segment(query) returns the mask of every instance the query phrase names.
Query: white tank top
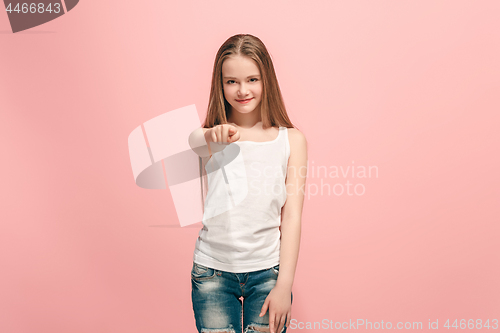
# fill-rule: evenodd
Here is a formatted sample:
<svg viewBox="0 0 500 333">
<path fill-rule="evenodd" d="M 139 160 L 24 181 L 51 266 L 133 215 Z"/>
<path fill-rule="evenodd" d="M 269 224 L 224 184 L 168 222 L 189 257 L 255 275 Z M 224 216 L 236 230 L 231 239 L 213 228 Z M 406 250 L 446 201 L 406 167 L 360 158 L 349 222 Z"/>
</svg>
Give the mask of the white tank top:
<svg viewBox="0 0 500 333">
<path fill-rule="evenodd" d="M 287 127 L 280 127 L 277 139 L 265 142 L 237 141 L 228 145 L 223 151 L 214 153 L 205 165 L 208 179 L 208 190 L 204 205 L 203 226 L 196 241 L 193 258 L 194 262 L 211 268 L 236 273 L 252 272 L 276 266 L 280 261 L 280 238 L 281 210 L 287 198 L 285 184 L 290 149 Z"/>
</svg>

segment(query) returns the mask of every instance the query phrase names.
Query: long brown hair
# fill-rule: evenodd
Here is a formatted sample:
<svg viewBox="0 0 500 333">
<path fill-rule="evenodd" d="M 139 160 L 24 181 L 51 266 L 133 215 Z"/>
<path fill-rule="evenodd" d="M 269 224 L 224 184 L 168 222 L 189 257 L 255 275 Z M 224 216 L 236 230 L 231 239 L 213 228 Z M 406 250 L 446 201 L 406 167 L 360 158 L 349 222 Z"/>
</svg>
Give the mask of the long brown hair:
<svg viewBox="0 0 500 333">
<path fill-rule="evenodd" d="M 209 103 L 203 128 L 211 128 L 217 125 L 226 124 L 229 113 L 231 110 L 231 106 L 224 97 L 222 82 L 222 66 L 224 61 L 231 56 L 245 56 L 255 61 L 260 71 L 263 85 L 262 98 L 260 104 L 262 122 L 264 128 L 284 126 L 290 128 L 294 127 L 287 114 L 271 58 L 263 42 L 258 38 L 249 34 L 238 34 L 228 38 L 219 49 L 215 58 L 212 79 Z"/>
</svg>

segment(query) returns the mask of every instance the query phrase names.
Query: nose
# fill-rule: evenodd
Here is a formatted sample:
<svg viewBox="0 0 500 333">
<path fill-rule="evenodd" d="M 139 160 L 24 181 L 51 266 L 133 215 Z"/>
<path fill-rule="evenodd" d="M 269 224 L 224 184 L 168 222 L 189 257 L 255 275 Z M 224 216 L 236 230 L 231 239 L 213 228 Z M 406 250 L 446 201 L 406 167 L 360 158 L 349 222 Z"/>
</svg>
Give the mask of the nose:
<svg viewBox="0 0 500 333">
<path fill-rule="evenodd" d="M 243 83 L 242 83 L 239 88 L 238 93 L 241 96 L 245 96 L 246 94 L 247 96 L 248 90 L 245 84 Z"/>
</svg>

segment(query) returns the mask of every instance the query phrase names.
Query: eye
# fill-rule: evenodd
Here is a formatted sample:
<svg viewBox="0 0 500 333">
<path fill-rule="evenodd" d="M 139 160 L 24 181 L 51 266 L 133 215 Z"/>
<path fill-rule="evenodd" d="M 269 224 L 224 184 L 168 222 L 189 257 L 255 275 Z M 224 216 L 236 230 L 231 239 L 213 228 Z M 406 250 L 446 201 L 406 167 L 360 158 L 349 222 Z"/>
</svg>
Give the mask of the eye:
<svg viewBox="0 0 500 333">
<path fill-rule="evenodd" d="M 252 82 L 255 82 L 259 80 L 257 78 L 253 78 L 249 80 L 256 80 Z"/>
<path fill-rule="evenodd" d="M 235 81 L 234 80 L 230 80 L 226 82 L 229 84 L 232 84 L 230 83 Z"/>
</svg>

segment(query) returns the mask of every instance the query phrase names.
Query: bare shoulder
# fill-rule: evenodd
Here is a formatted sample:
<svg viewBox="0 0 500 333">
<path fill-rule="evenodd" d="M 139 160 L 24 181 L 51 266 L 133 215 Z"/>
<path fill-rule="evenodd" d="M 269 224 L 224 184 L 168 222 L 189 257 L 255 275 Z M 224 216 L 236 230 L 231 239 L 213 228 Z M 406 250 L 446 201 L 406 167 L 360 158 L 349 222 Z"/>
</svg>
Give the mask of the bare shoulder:
<svg viewBox="0 0 500 333">
<path fill-rule="evenodd" d="M 304 151 L 304 153 L 307 149 L 307 141 L 305 135 L 297 129 L 295 128 L 288 128 L 288 134 L 290 146 L 291 150 L 298 151 Z"/>
</svg>

